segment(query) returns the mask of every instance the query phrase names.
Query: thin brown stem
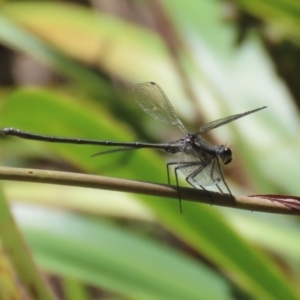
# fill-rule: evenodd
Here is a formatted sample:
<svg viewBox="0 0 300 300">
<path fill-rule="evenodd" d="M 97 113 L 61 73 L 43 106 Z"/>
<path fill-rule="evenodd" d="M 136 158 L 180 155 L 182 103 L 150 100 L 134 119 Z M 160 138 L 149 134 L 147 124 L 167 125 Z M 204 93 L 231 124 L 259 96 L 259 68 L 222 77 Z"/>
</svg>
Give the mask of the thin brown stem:
<svg viewBox="0 0 300 300">
<path fill-rule="evenodd" d="M 70 186 L 83 187 L 133 193 L 156 196 L 178 200 L 178 192 L 176 186 L 151 183 L 147 182 L 137 181 L 115 178 L 77 173 L 62 172 L 47 170 L 27 169 L 0 167 L 0 179 L 5 180 L 56 184 Z M 210 204 L 213 197 L 214 205 L 241 209 L 255 211 L 274 213 L 300 215 L 300 211 L 287 206 L 280 202 L 267 199 L 263 195 L 254 197 L 244 196 L 234 196 L 236 202 L 233 206 L 231 195 L 205 191 L 192 188 L 188 188 L 180 187 L 180 193 L 182 200 Z"/>
</svg>

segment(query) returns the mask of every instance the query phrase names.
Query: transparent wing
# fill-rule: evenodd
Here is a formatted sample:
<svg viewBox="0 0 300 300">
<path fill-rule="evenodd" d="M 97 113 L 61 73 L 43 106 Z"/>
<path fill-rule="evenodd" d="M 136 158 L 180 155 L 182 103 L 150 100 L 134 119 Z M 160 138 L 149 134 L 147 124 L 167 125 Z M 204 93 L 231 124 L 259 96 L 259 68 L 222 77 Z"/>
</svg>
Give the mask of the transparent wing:
<svg viewBox="0 0 300 300">
<path fill-rule="evenodd" d="M 201 188 L 201 186 L 210 186 L 215 185 L 221 183 L 222 179 L 219 168 L 216 161 L 217 158 L 213 156 L 200 157 L 192 153 L 182 153 L 182 154 L 178 163 L 178 166 L 180 170 L 184 175 L 187 180 L 193 185 L 197 187 Z"/>
<path fill-rule="evenodd" d="M 238 114 L 224 118 L 217 120 L 213 121 L 202 126 L 199 130 L 197 134 L 201 134 L 209 131 L 213 129 L 221 126 L 231 122 L 235 120 L 245 116 L 252 113 L 256 112 L 265 108 L 267 107 L 265 106 L 260 108 L 245 112 L 245 113 Z"/>
<path fill-rule="evenodd" d="M 133 96 L 137 104 L 148 114 L 154 118 L 166 124 L 178 126 L 182 132 L 186 134 L 187 131 L 177 116 L 173 107 L 168 99 L 166 95 L 159 85 L 153 82 L 147 82 L 141 83 L 136 85 L 133 89 Z"/>
</svg>

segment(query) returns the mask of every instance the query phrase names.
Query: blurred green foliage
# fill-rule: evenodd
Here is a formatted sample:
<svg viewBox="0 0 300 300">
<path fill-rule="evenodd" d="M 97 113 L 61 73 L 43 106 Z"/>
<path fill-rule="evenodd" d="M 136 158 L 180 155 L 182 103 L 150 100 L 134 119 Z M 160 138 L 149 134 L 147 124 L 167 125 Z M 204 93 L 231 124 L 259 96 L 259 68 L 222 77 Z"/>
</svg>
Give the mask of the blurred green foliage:
<svg viewBox="0 0 300 300">
<path fill-rule="evenodd" d="M 253 194 L 264 193 L 281 193 L 299 195 L 298 177 L 299 125 L 296 98 L 298 94 L 297 71 L 293 66 L 298 64 L 300 7 L 297 1 L 212 1 L 199 0 L 127 1 L 111 1 L 110 14 L 104 9 L 64 2 L 16 1 L 2 3 L 0 15 L 0 43 L 14 52 L 14 57 L 29 57 L 46 66 L 54 78 L 44 84 L 23 84 L 17 81 L 1 88 L 0 127 L 13 127 L 44 134 L 98 139 L 164 141 L 181 138 L 176 129 L 158 123 L 139 110 L 131 98 L 129 87 L 138 82 L 155 81 L 161 85 L 181 118 L 193 132 L 204 122 L 267 105 L 268 109 L 217 130 L 207 137 L 211 141 L 230 144 L 234 154 L 234 162 L 224 170 L 233 193 Z M 134 299 L 300 299 L 299 285 L 300 279 L 299 218 L 254 213 L 184 202 L 181 216 L 177 203 L 166 199 L 76 188 L 4 181 L 3 187 L 8 199 L 13 202 L 16 219 L 40 268 L 49 274 L 58 278 L 63 291 L 62 299 L 99 299 Z M 100 149 L 92 146 L 59 145 L 12 139 L 1 140 L 1 163 L 8 166 L 50 168 L 166 183 L 166 157 L 154 151 L 140 150 L 133 153 L 121 153 L 91 158 Z M 22 71 L 11 61 L 15 72 Z M 22 77 L 33 71 L 28 67 Z"/>
</svg>

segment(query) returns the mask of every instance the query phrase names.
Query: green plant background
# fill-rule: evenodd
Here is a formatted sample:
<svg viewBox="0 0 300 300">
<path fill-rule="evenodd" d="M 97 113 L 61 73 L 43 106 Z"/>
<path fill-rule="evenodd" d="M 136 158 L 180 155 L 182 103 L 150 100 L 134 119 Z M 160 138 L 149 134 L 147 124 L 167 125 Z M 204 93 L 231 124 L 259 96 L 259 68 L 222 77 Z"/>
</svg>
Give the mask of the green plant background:
<svg viewBox="0 0 300 300">
<path fill-rule="evenodd" d="M 150 141 L 173 140 L 181 136 L 176 128 L 170 128 L 151 119 L 136 106 L 130 94 L 130 86 L 143 81 L 155 81 L 161 85 L 187 127 L 195 131 L 203 122 L 267 105 L 267 109 L 215 131 L 209 138 L 214 142 L 229 143 L 234 153 L 234 162 L 225 170 L 232 193 L 245 194 L 280 193 L 299 195 L 299 126 L 297 106 L 287 85 L 278 75 L 274 63 L 263 42 L 262 33 L 270 31 L 279 41 L 288 41 L 296 47 L 299 43 L 300 5 L 297 1 L 245 1 L 165 0 L 161 1 L 132 1 L 138 9 L 136 19 L 142 18 L 142 13 L 155 13 L 158 8 L 165 13 L 165 17 L 181 42 L 170 51 L 168 40 L 152 29 L 131 20 L 79 5 L 61 2 L 28 1 L 9 1 L 1 3 L 0 22 L 0 42 L 20 55 L 26 55 L 40 62 L 59 76 L 60 80 L 42 86 L 19 84 L 1 87 L 0 127 L 14 127 L 39 133 L 65 136 L 126 141 L 145 140 Z M 17 182 L 3 182 L 2 186 L 21 231 L 39 267 L 48 278 L 56 278 L 60 284 L 53 284 L 58 299 L 300 299 L 300 270 L 299 221 L 297 217 L 248 212 L 183 202 L 184 213 L 180 214 L 177 202 L 158 198 L 79 188 Z M 6 166 L 52 168 L 139 180 L 167 183 L 165 161 L 172 159 L 163 154 L 148 150 L 91 157 L 94 152 L 101 151 L 98 147 L 40 143 L 12 138 L 1 140 L 1 163 Z M 226 18 L 226 12 L 236 9 L 246 12 L 263 23 L 263 27 L 252 27 L 246 31 L 241 42 L 237 43 L 239 27 L 235 19 Z M 4 275 L 2 298 L 15 293 L 19 287 L 4 283 L 7 279 Z M 187 97 L 187 84 L 195 97 Z M 178 70 L 179 65 L 184 71 L 184 76 Z"/>
</svg>

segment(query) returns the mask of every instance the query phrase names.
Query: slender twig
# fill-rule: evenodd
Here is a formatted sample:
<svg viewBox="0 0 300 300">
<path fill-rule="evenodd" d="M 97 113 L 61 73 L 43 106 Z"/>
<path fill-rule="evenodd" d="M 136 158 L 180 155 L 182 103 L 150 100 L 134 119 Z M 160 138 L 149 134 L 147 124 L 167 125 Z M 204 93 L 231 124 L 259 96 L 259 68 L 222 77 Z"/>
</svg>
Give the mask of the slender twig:
<svg viewBox="0 0 300 300">
<path fill-rule="evenodd" d="M 115 178 L 77 173 L 62 172 L 47 170 L 27 169 L 0 167 L 0 179 L 5 180 L 56 184 L 70 186 L 83 187 L 133 193 L 156 196 L 178 200 L 178 192 L 176 186 L 137 181 Z M 180 187 L 180 193 L 182 200 L 210 204 L 213 198 L 213 205 L 229 207 L 247 210 L 274 213 L 300 215 L 300 211 L 287 206 L 279 202 L 270 200 L 263 197 L 263 195 L 254 197 L 244 196 L 234 196 L 235 200 L 235 204 L 233 204 L 231 195 L 205 191 L 198 189 Z"/>
</svg>

